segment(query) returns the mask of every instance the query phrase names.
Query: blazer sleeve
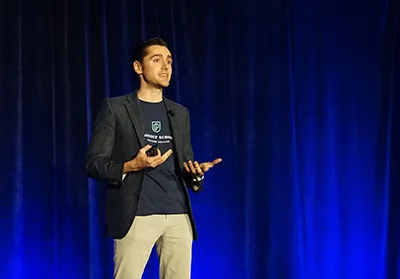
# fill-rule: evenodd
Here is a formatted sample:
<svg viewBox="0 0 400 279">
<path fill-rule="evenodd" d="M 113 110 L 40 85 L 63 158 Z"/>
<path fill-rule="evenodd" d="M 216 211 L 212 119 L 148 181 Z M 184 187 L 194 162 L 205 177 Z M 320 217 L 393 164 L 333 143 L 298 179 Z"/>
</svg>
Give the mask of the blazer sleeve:
<svg viewBox="0 0 400 279">
<path fill-rule="evenodd" d="M 191 142 L 191 136 L 190 119 L 190 115 L 188 110 L 186 110 L 185 132 L 184 133 L 184 157 L 186 162 L 190 160 L 194 160 L 193 150 Z M 189 173 L 187 173 L 185 169 L 183 169 L 184 179 L 186 184 L 194 193 L 198 193 L 202 190 L 203 182 L 203 181 L 198 182 L 194 182 L 193 179 Z"/>
<path fill-rule="evenodd" d="M 113 184 L 118 184 L 122 183 L 122 179 L 124 163 L 111 160 L 111 156 L 114 145 L 116 124 L 116 120 L 109 100 L 105 99 L 102 104 L 94 125 L 84 165 L 84 169 L 87 175 L 91 178 L 106 180 Z"/>
</svg>

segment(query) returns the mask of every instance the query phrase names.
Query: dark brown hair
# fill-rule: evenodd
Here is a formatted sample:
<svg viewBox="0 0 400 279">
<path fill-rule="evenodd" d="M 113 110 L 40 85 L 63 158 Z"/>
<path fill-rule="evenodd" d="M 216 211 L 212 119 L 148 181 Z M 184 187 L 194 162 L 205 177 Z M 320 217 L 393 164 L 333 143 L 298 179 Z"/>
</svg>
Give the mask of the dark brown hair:
<svg viewBox="0 0 400 279">
<path fill-rule="evenodd" d="M 137 61 L 141 63 L 143 63 L 143 61 L 144 57 L 148 54 L 147 49 L 151 46 L 155 45 L 167 47 L 168 49 L 168 46 L 166 42 L 162 39 L 158 37 L 156 37 L 151 39 L 150 39 L 138 45 L 135 49 L 133 55 L 133 61 Z"/>
</svg>

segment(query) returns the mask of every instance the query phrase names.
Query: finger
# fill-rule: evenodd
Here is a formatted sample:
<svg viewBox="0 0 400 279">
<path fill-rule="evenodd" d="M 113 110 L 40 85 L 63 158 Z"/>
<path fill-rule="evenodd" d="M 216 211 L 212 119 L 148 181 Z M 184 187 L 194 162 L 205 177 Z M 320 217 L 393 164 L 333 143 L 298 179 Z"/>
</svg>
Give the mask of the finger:
<svg viewBox="0 0 400 279">
<path fill-rule="evenodd" d="M 194 166 L 197 172 L 197 174 L 202 175 L 203 175 L 203 172 L 201 168 L 200 167 L 200 166 L 196 160 L 194 163 Z"/>
<path fill-rule="evenodd" d="M 210 163 L 203 163 L 199 165 L 201 166 L 200 167 L 204 173 L 206 172 L 212 167 Z"/>
<path fill-rule="evenodd" d="M 161 156 L 159 155 L 161 154 L 160 150 L 157 151 L 159 151 L 157 156 L 152 158 L 155 158 L 150 162 L 150 166 L 154 168 L 155 167 L 165 162 L 172 153 L 172 150 L 170 149 Z"/>
<path fill-rule="evenodd" d="M 148 157 L 146 161 L 146 165 L 151 167 L 157 159 L 156 157 Z"/>
<path fill-rule="evenodd" d="M 140 151 L 145 152 L 147 152 L 152 146 L 148 144 L 141 149 L 140 150 Z"/>
<path fill-rule="evenodd" d="M 183 165 L 185 169 L 188 173 L 190 173 L 190 169 L 187 163 L 185 162 L 184 161 Z"/>
<path fill-rule="evenodd" d="M 191 160 L 188 162 L 188 163 L 190 170 L 191 173 L 196 174 L 196 171 L 194 166 Z"/>
<path fill-rule="evenodd" d="M 213 159 L 212 164 L 213 166 L 221 162 L 222 162 L 222 158 L 218 158 L 214 160 Z"/>
<path fill-rule="evenodd" d="M 173 153 L 171 149 L 168 150 L 168 151 L 164 153 L 161 157 L 164 162 L 168 159 L 169 155 L 170 157 L 172 153 Z"/>
<path fill-rule="evenodd" d="M 222 160 L 221 158 L 220 158 L 218 158 L 216 159 L 211 162 L 207 162 L 200 164 L 201 169 L 205 172 L 207 171 L 215 165 L 223 161 Z"/>
<path fill-rule="evenodd" d="M 154 168 L 161 164 L 162 163 L 163 163 L 162 159 L 160 158 L 154 161 L 150 164 L 150 167 Z"/>
<path fill-rule="evenodd" d="M 161 157 L 158 153 L 158 155 L 150 157 L 147 157 L 146 160 L 147 165 L 153 167 L 160 159 L 161 161 Z"/>
</svg>

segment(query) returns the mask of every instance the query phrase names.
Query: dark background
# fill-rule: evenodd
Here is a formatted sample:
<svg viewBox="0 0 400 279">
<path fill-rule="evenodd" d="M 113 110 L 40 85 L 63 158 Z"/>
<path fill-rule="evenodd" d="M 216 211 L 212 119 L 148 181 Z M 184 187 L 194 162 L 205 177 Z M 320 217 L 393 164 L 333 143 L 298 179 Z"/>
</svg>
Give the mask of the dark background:
<svg viewBox="0 0 400 279">
<path fill-rule="evenodd" d="M 0 278 L 91 279 L 112 278 L 112 247 L 104 232 L 104 184 L 87 179 L 83 171 L 83 162 L 91 129 L 102 99 L 132 92 L 137 86 L 133 73 L 131 55 L 134 44 L 159 35 L 168 42 L 174 57 L 173 85 L 164 92 L 166 96 L 188 107 L 192 118 L 192 140 L 196 159 L 204 162 L 222 156 L 223 162 L 207 174 L 203 193 L 191 196 L 201 239 L 194 243 L 192 279 L 263 279 L 365 279 L 400 278 L 400 206 L 399 202 L 400 144 L 399 5 L 394 1 L 372 0 L 368 1 L 262 0 L 202 0 L 91 1 L 75 0 L 1 0 L 0 9 L 0 213 Z M 157 278 L 157 258 L 153 254 L 143 278 Z"/>
</svg>

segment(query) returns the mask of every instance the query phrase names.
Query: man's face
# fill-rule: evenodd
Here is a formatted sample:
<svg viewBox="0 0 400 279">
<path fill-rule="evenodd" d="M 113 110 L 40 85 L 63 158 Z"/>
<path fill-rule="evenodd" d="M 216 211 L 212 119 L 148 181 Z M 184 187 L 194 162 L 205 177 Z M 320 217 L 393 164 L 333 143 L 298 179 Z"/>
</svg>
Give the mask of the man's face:
<svg viewBox="0 0 400 279">
<path fill-rule="evenodd" d="M 142 76 L 144 81 L 148 84 L 153 86 L 157 88 L 161 88 L 168 87 L 169 85 L 172 73 L 172 57 L 170 52 L 167 47 L 162 46 L 154 45 L 147 48 L 147 54 L 144 58 L 142 64 L 136 61 L 134 64 L 135 72 Z"/>
</svg>

